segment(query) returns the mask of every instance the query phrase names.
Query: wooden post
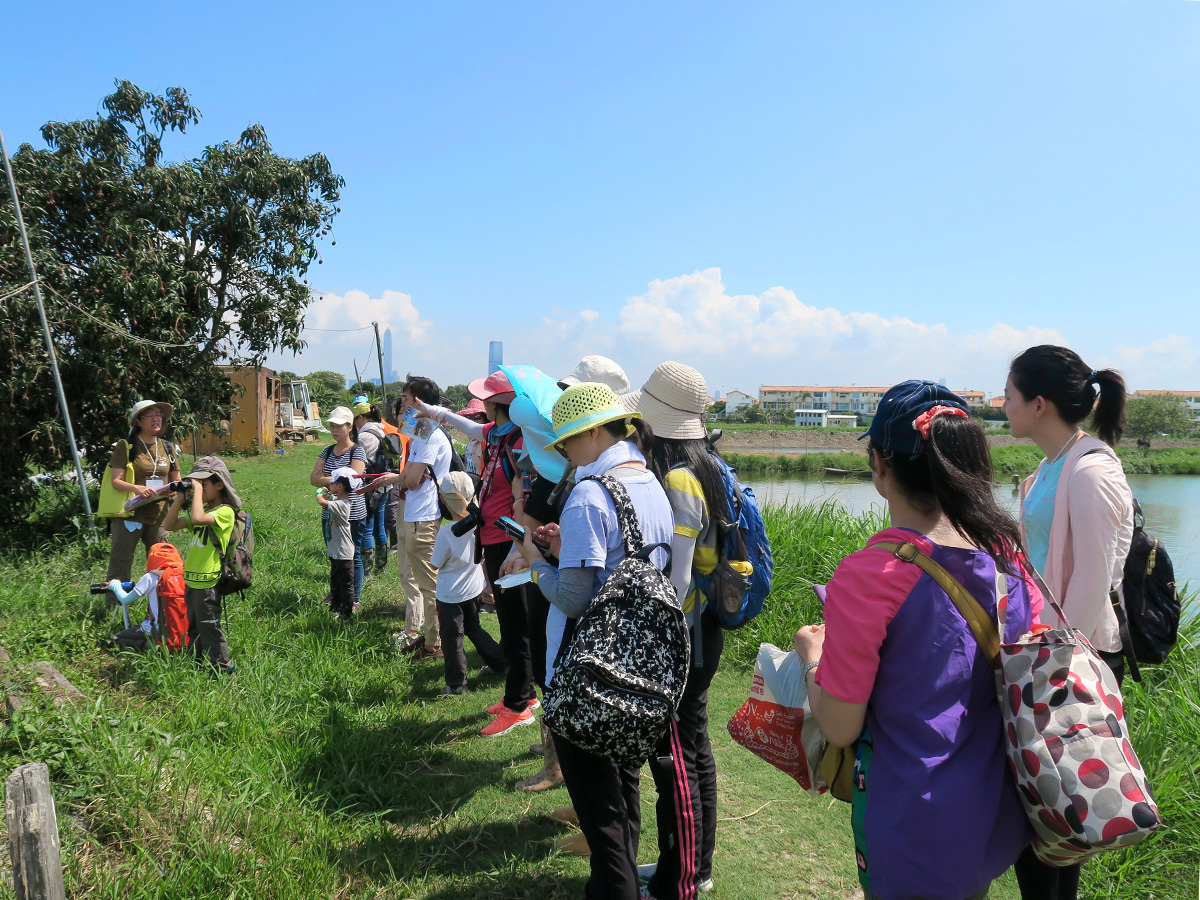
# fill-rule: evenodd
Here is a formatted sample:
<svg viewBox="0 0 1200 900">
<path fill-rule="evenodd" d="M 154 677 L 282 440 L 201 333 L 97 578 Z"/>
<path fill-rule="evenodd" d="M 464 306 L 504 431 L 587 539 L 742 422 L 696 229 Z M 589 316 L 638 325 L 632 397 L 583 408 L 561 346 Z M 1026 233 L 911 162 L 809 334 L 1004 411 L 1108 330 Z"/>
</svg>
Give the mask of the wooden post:
<svg viewBox="0 0 1200 900">
<path fill-rule="evenodd" d="M 6 814 L 16 900 L 65 900 L 60 840 L 47 765 L 39 762 L 25 764 L 17 768 L 6 781 Z"/>
<path fill-rule="evenodd" d="M 11 685 L 9 678 L 10 672 L 15 669 L 8 652 L 0 645 L 0 677 L 2 677 L 5 695 L 5 709 L 11 715 L 21 708 L 23 702 Z"/>
</svg>

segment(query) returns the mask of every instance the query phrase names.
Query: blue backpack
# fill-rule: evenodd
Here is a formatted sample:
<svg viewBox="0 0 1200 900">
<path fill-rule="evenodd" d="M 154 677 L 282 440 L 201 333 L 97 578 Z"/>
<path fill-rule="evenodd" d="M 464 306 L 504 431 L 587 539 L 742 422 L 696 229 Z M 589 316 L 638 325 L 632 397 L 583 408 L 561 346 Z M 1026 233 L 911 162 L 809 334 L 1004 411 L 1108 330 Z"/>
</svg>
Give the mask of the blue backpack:
<svg viewBox="0 0 1200 900">
<path fill-rule="evenodd" d="M 752 489 L 738 481 L 735 471 L 714 453 L 712 457 L 722 475 L 731 522 L 718 521 L 718 544 L 719 560 L 716 568 L 710 575 L 697 577 L 697 585 L 704 594 L 722 627 L 733 630 L 742 627 L 759 614 L 771 589 L 773 573 L 773 556 L 763 519 Z"/>
</svg>

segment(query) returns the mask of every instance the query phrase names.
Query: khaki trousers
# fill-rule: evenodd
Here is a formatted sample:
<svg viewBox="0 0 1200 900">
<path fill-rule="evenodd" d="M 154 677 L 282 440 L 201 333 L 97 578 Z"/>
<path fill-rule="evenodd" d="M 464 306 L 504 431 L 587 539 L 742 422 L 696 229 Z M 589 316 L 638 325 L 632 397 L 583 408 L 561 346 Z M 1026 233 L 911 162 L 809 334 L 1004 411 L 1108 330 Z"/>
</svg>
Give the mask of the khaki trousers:
<svg viewBox="0 0 1200 900">
<path fill-rule="evenodd" d="M 400 499 L 396 511 L 397 547 L 397 559 L 399 574 L 399 580 L 403 590 L 406 603 L 405 630 L 409 635 L 423 632 L 424 618 L 424 610 L 421 598 L 421 590 L 413 576 L 413 571 L 408 558 L 408 549 L 409 537 L 415 534 L 408 529 L 409 523 L 404 523 L 405 500 Z M 402 493 L 397 489 L 394 493 Z"/>
<path fill-rule="evenodd" d="M 441 520 L 431 520 L 420 522 L 404 522 L 401 527 L 403 555 L 410 571 L 409 582 L 404 584 L 410 612 L 416 607 L 421 611 L 421 627 L 425 637 L 425 647 L 440 647 L 440 635 L 436 601 L 436 571 L 431 564 L 434 543 Z M 409 620 L 406 612 L 406 625 Z"/>
</svg>

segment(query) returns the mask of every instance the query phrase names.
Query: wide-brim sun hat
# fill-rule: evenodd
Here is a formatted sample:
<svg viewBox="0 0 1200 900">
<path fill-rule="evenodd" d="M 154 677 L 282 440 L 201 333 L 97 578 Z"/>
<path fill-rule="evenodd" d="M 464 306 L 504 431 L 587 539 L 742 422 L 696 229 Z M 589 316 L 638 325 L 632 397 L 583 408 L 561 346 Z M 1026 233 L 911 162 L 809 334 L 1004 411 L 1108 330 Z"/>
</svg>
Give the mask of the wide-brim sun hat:
<svg viewBox="0 0 1200 900">
<path fill-rule="evenodd" d="M 554 441 L 545 448 L 549 450 L 561 450 L 563 442 L 574 436 L 613 421 L 626 420 L 626 437 L 635 431 L 629 420 L 642 417 L 641 413 L 626 409 L 615 392 L 607 384 L 584 382 L 567 388 L 553 406 Z"/>
<path fill-rule="evenodd" d="M 135 425 L 138 418 L 149 409 L 154 408 L 159 409 L 163 416 L 164 423 L 170 418 L 174 411 L 174 407 L 168 403 L 149 400 L 142 400 L 135 404 L 132 408 L 129 415 L 129 424 L 132 429 Z"/>
<path fill-rule="evenodd" d="M 351 409 L 344 406 L 338 406 L 331 411 L 328 417 L 329 424 L 351 425 L 355 417 Z"/>
<path fill-rule="evenodd" d="M 588 355 L 583 358 L 571 373 L 558 382 L 558 386 L 564 389 L 577 384 L 588 382 L 606 384 L 618 395 L 624 395 L 629 391 L 630 382 L 622 367 L 610 358 L 598 355 Z"/>
<path fill-rule="evenodd" d="M 504 373 L 497 371 L 484 378 L 476 379 L 470 382 L 467 387 L 470 394 L 481 401 L 490 401 L 504 405 L 510 404 L 516 395 L 508 378 Z"/>
<path fill-rule="evenodd" d="M 232 484 L 230 474 L 224 461 L 217 457 L 207 456 L 196 459 L 191 472 L 184 478 L 188 480 L 195 478 L 206 479 L 215 478 L 220 481 L 231 504 L 236 509 L 241 509 L 241 501 Z"/>
<path fill-rule="evenodd" d="M 645 423 L 649 425 L 655 436 L 675 440 L 703 439 L 708 436 L 702 418 L 707 408 L 707 385 L 701 373 L 692 367 L 673 361 L 667 361 L 656 367 L 643 387 L 620 398 L 626 408 L 640 412 Z"/>
<path fill-rule="evenodd" d="M 468 417 L 475 415 L 482 415 L 486 413 L 486 410 L 482 400 L 473 397 L 469 403 L 462 409 L 457 411 L 457 415 Z"/>
</svg>

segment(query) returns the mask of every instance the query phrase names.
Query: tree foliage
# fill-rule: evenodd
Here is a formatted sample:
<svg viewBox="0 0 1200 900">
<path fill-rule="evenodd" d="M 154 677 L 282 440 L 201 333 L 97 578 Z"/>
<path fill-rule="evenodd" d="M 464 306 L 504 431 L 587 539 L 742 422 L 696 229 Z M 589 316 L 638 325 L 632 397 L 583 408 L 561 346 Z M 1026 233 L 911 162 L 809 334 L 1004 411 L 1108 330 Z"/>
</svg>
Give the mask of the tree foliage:
<svg viewBox="0 0 1200 900">
<path fill-rule="evenodd" d="M 302 349 L 303 313 L 311 298 L 303 276 L 318 258 L 317 241 L 329 231 L 343 182 L 321 153 L 295 160 L 275 155 L 261 125 L 250 125 L 237 140 L 209 146 L 197 158 L 164 164 L 164 139 L 197 123 L 201 116 L 181 87 L 153 94 L 120 80 L 95 119 L 48 123 L 41 129 L 46 148 L 23 145 L 11 159 L 77 438 L 94 470 L 108 461 L 107 444 L 128 433 L 126 416 L 133 403 L 142 398 L 166 399 L 178 409 L 173 425 L 210 422 L 221 417 L 222 381 L 217 363 L 259 364 L 269 352 Z M 0 439 L 10 451 L 0 458 L 0 520 L 28 493 L 20 487 L 28 471 L 57 470 L 70 458 L 32 291 L 24 291 L 0 303 Z M 30 282 L 12 210 L 6 196 L 0 204 L 0 295 Z"/>
<path fill-rule="evenodd" d="M 1195 427 L 1195 416 L 1187 404 L 1181 397 L 1173 395 L 1154 395 L 1130 399 L 1126 406 L 1126 431 L 1133 436 L 1147 439 L 1159 433 L 1185 433 Z"/>
<path fill-rule="evenodd" d="M 448 408 L 456 412 L 464 408 L 468 405 L 472 398 L 466 385 L 461 384 L 447 386 L 442 392 L 442 403 Z"/>
<path fill-rule="evenodd" d="M 328 410 L 341 403 L 347 380 L 342 374 L 326 370 L 311 372 L 303 378 L 308 385 L 310 396 L 324 410 Z"/>
</svg>

